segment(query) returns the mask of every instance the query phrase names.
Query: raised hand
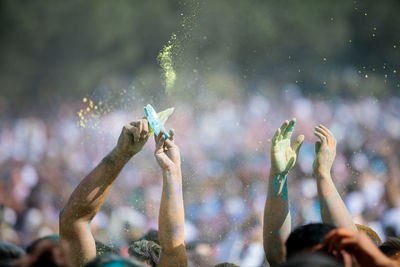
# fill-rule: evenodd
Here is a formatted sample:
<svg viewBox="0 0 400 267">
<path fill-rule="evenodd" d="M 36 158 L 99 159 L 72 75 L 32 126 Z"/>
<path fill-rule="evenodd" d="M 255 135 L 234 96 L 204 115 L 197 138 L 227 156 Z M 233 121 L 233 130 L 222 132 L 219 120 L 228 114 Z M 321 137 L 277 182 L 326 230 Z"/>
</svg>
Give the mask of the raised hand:
<svg viewBox="0 0 400 267">
<path fill-rule="evenodd" d="M 148 123 L 146 118 L 138 121 L 130 123 L 123 128 L 116 146 L 79 184 L 70 197 L 63 211 L 60 215 L 60 240 L 67 243 L 71 251 L 71 258 L 75 266 L 82 266 L 87 262 L 96 257 L 96 249 L 95 240 L 90 229 L 90 222 L 95 216 L 101 208 L 111 187 L 112 184 L 124 166 L 132 156 L 140 151 L 148 139 Z"/>
<path fill-rule="evenodd" d="M 343 228 L 339 228 L 333 230 L 326 235 L 323 245 L 323 250 L 325 250 L 329 253 L 339 258 L 341 258 L 343 254 L 348 253 L 356 259 L 360 266 L 382 267 L 385 266 L 398 266 L 395 261 L 391 260 L 383 254 L 373 242 L 364 232 L 360 231 L 351 230 Z"/>
<path fill-rule="evenodd" d="M 271 176 L 275 177 L 279 175 L 285 175 L 294 167 L 297 160 L 298 155 L 299 151 L 304 139 L 303 135 L 298 136 L 293 145 L 293 147 L 290 146 L 290 139 L 294 129 L 296 122 L 295 118 L 290 121 L 285 121 L 279 129 L 275 133 L 272 140 L 271 153 L 271 171 L 270 169 Z"/>
<path fill-rule="evenodd" d="M 315 127 L 315 131 L 314 133 L 320 140 L 316 142 L 315 146 L 316 158 L 313 164 L 314 173 L 317 177 L 323 175 L 330 175 L 330 171 L 336 154 L 336 140 L 334 136 L 329 129 L 322 125 L 317 126 L 319 127 Z"/>
<path fill-rule="evenodd" d="M 295 166 L 300 148 L 304 139 L 303 135 L 299 135 L 291 148 L 290 139 L 294 129 L 296 121 L 294 119 L 290 121 L 285 121 L 281 127 L 277 130 L 272 139 L 271 154 L 271 165 L 270 174 L 268 182 L 268 191 L 264 213 L 263 240 L 265 253 L 268 261 L 271 266 L 278 265 L 284 261 L 286 252 L 285 243 L 291 231 L 291 218 L 288 201 L 287 179 L 286 179 L 288 172 Z"/>
<path fill-rule="evenodd" d="M 174 133 L 171 129 L 170 134 L 170 138 L 166 140 L 163 131 L 160 131 L 159 135 L 155 137 L 156 148 L 154 153 L 157 161 L 162 170 L 163 182 L 163 186 L 159 214 L 159 232 L 158 236 L 162 249 L 158 266 L 162 267 L 167 266 L 187 266 L 187 262 L 186 249 L 184 241 L 184 210 L 182 188 L 182 177 L 180 167 L 180 154 L 179 149 L 174 142 Z"/>
<path fill-rule="evenodd" d="M 160 131 L 159 135 L 155 137 L 156 146 L 155 155 L 157 161 L 162 170 L 175 171 L 180 171 L 180 155 L 179 148 L 175 145 L 174 140 L 174 131 L 170 129 L 169 135 L 170 133 L 170 138 L 166 140 L 163 131 Z"/>
<path fill-rule="evenodd" d="M 118 156 L 129 159 L 134 155 L 139 152 L 147 141 L 149 136 L 148 135 L 149 130 L 147 121 L 144 117 L 143 119 L 130 123 L 124 126 L 118 140 L 116 148 L 114 149 L 114 153 Z"/>
</svg>

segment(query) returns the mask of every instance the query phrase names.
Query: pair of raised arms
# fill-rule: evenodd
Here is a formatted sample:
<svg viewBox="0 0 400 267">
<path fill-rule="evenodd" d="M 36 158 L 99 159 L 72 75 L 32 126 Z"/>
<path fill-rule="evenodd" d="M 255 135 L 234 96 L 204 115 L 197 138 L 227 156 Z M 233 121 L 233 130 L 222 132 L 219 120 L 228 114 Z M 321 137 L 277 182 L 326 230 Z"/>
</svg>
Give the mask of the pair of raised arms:
<svg viewBox="0 0 400 267">
<path fill-rule="evenodd" d="M 143 119 L 124 126 L 115 148 L 101 161 L 99 165 L 84 178 L 73 192 L 60 216 L 60 239 L 68 244 L 74 266 L 81 266 L 92 259 L 96 257 L 96 250 L 95 241 L 90 229 L 90 222 L 102 206 L 112 184 L 125 164 L 142 149 L 149 137 L 148 121 Z M 154 155 L 162 171 L 163 183 L 159 217 L 159 239 L 162 249 L 158 266 L 187 266 L 187 261 L 184 240 L 184 216 L 180 154 L 178 147 L 174 143 L 174 131 L 169 131 L 170 138 L 166 140 L 162 131 L 155 139 L 156 146 Z"/>
<path fill-rule="evenodd" d="M 114 180 L 127 162 L 140 151 L 149 138 L 149 131 L 147 119 L 143 119 L 124 126 L 116 146 L 101 162 L 94 170 L 85 177 L 73 192 L 64 210 L 60 216 L 60 239 L 68 243 L 75 266 L 80 266 L 96 256 L 95 241 L 90 231 L 90 222 L 100 209 Z M 267 258 L 270 264 L 282 262 L 285 256 L 284 244 L 291 230 L 290 214 L 288 205 L 287 176 L 289 172 L 295 165 L 304 136 L 299 136 L 291 148 L 290 141 L 296 122 L 292 120 L 284 123 L 276 132 L 272 140 L 271 155 L 271 166 L 267 199 L 264 217 L 264 246 Z M 156 143 L 155 157 L 162 171 L 163 184 L 159 216 L 159 239 L 162 249 L 158 266 L 187 266 L 187 261 L 184 240 L 184 213 L 182 191 L 182 181 L 179 149 L 174 143 L 174 133 L 170 132 L 170 138 L 166 140 L 163 132 L 154 138 Z M 320 139 L 316 144 L 316 159 L 313 166 L 318 188 L 322 218 L 324 222 L 340 227 L 355 229 L 353 222 L 331 179 L 330 170 L 335 156 L 336 140 L 330 131 L 325 126 L 317 126 L 314 134 Z"/>
<path fill-rule="evenodd" d="M 285 260 L 285 243 L 291 231 L 291 217 L 288 202 L 288 190 L 287 177 L 289 172 L 294 167 L 299 155 L 299 151 L 304 139 L 303 135 L 298 136 L 291 148 L 290 140 L 296 123 L 295 119 L 289 121 L 285 121 L 282 125 L 276 132 L 272 140 L 271 151 L 271 166 L 268 184 L 268 194 L 265 207 L 264 216 L 264 248 L 268 262 L 272 265 L 279 264 Z M 315 145 L 316 157 L 313 164 L 313 170 L 317 185 L 320 204 L 321 215 L 323 222 L 335 226 L 355 230 L 356 228 L 349 213 L 336 189 L 331 177 L 331 169 L 336 153 L 336 139 L 329 129 L 322 125 L 315 127 L 314 133 L 319 139 Z"/>
</svg>

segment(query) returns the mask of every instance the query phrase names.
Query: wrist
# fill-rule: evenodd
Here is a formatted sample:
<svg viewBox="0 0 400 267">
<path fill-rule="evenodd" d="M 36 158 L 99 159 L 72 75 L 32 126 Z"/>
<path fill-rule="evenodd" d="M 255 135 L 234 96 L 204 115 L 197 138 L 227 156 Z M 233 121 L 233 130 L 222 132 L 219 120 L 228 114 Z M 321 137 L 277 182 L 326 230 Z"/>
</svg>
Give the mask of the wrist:
<svg viewBox="0 0 400 267">
<path fill-rule="evenodd" d="M 314 176 L 319 179 L 330 179 L 331 177 L 330 170 L 316 169 L 318 170 L 314 170 Z"/>
<path fill-rule="evenodd" d="M 276 178 L 274 179 L 281 178 L 282 178 L 288 175 L 288 171 L 279 171 L 272 169 L 270 171 L 270 178 Z"/>
<path fill-rule="evenodd" d="M 168 176 L 179 176 L 181 173 L 180 167 L 178 166 L 168 166 L 163 168 L 162 167 L 162 171 L 163 175 Z"/>
</svg>

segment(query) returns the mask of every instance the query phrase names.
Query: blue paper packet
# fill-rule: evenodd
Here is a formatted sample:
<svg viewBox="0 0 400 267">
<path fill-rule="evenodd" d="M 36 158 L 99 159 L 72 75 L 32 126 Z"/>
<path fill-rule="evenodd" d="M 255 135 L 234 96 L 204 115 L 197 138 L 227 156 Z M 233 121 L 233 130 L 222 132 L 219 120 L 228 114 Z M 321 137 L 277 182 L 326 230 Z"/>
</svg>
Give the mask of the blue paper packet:
<svg viewBox="0 0 400 267">
<path fill-rule="evenodd" d="M 169 136 L 165 128 L 153 107 L 149 104 L 147 106 L 143 107 L 144 109 L 147 120 L 150 126 L 153 130 L 156 135 L 157 137 L 162 129 L 163 129 L 165 138 L 167 139 L 170 137 Z"/>
</svg>

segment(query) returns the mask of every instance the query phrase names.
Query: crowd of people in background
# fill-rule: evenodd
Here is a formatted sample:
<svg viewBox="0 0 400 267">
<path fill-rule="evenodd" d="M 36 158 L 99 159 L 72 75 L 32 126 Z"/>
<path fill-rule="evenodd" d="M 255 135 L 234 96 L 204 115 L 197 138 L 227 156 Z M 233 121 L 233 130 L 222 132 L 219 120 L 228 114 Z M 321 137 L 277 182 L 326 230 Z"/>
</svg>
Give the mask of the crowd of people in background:
<svg viewBox="0 0 400 267">
<path fill-rule="evenodd" d="M 336 156 L 332 169 L 333 181 L 354 222 L 372 228 L 384 242 L 389 237 L 400 236 L 400 189 L 399 184 L 400 98 L 392 98 L 379 101 L 372 97 L 360 100 L 311 100 L 289 86 L 279 100 L 253 94 L 244 100 L 233 98 L 221 101 L 216 105 L 206 99 L 201 107 L 179 103 L 165 126 L 176 131 L 176 144 L 180 147 L 182 170 L 182 186 L 185 214 L 185 241 L 189 262 L 202 266 L 212 266 L 221 262 L 231 262 L 241 266 L 262 266 L 265 260 L 263 240 L 263 218 L 266 199 L 268 195 L 268 175 L 271 168 L 271 146 L 276 129 L 288 118 L 295 117 L 297 122 L 294 136 L 304 134 L 304 140 L 296 164 L 286 179 L 292 225 L 297 226 L 321 221 L 320 204 L 317 185 L 313 176 L 314 144 L 318 139 L 314 134 L 314 127 L 321 123 L 331 130 L 337 141 Z M 82 180 L 114 147 L 122 126 L 143 116 L 142 106 L 147 103 L 139 103 L 129 111 L 114 111 L 99 119 L 92 118 L 84 129 L 78 127 L 76 111 L 64 106 L 60 107 L 60 112 L 46 119 L 32 117 L 15 119 L 1 118 L 0 123 L 0 196 L 1 210 L 0 241 L 25 247 L 37 238 L 59 233 L 59 215 L 76 187 Z M 129 245 L 154 229 L 159 229 L 159 211 L 163 186 L 160 170 L 154 157 L 154 141 L 152 137 L 140 153 L 127 163 L 113 184 L 106 200 L 90 224 L 91 232 L 96 239 L 124 256 L 128 256 Z"/>
</svg>

